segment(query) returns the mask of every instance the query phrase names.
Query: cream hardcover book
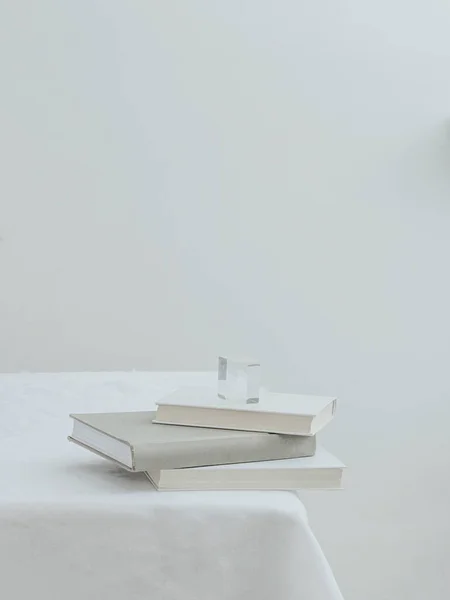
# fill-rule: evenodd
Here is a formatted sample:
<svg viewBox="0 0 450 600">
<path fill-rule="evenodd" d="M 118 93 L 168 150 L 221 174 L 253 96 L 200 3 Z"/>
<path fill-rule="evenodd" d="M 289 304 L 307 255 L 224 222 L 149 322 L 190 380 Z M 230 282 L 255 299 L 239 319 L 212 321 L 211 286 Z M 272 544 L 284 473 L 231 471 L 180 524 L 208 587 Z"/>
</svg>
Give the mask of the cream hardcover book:
<svg viewBox="0 0 450 600">
<path fill-rule="evenodd" d="M 274 434 L 154 424 L 155 411 L 142 412 L 73 414 L 73 431 L 68 440 L 113 461 L 132 471 L 145 471 L 153 469 L 165 469 L 211 465 L 310 456 L 315 452 L 315 438 L 292 436 L 282 436 Z"/>
</svg>

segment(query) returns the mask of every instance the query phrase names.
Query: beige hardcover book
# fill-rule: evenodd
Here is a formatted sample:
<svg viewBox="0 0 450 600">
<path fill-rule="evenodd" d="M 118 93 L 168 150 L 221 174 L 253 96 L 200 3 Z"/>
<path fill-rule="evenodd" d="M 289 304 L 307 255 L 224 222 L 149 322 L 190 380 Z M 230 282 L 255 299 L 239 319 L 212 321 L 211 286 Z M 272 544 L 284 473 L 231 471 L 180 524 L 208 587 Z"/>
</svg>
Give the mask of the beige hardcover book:
<svg viewBox="0 0 450 600">
<path fill-rule="evenodd" d="M 147 471 L 157 469 L 174 469 L 188 467 L 273 460 L 284 458 L 311 456 L 315 451 L 315 438 L 215 429 L 153 424 L 156 413 L 152 411 L 142 412 L 81 414 L 70 415 L 73 420 L 73 431 L 69 440 L 91 451 L 116 462 L 130 471 Z"/>
<path fill-rule="evenodd" d="M 149 479 L 158 490 L 282 490 L 315 489 L 340 489 L 342 485 L 342 477 L 345 466 L 341 461 L 319 446 L 316 452 L 312 457 L 228 465 L 181 469 L 152 470 L 146 473 Z"/>
<path fill-rule="evenodd" d="M 215 392 L 209 388 L 186 387 L 180 389 L 157 402 L 156 423 L 175 424 L 190 426 L 253 431 L 291 435 L 312 436 L 328 424 L 334 416 L 336 408 L 336 398 L 330 397 L 278 393 L 274 393 L 263 390 L 258 403 L 250 404 L 232 402 L 219 398 Z"/>
</svg>

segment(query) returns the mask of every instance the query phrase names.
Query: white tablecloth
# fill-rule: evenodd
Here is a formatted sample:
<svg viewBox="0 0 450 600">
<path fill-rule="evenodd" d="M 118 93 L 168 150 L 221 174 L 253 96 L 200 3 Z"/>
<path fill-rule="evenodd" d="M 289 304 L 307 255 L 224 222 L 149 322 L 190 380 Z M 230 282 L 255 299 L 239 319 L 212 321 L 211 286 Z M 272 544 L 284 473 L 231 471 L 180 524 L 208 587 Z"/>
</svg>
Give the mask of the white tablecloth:
<svg viewBox="0 0 450 600">
<path fill-rule="evenodd" d="M 343 600 L 325 558 L 308 525 L 305 510 L 296 494 L 283 492 L 156 492 L 142 474 L 131 474 L 67 442 L 66 437 L 70 430 L 69 412 L 132 410 L 152 409 L 155 400 L 179 386 L 214 383 L 214 375 L 189 373 L 113 373 L 109 374 L 17 374 L 0 376 L 0 597 L 5 600 L 238 600 Z"/>
</svg>

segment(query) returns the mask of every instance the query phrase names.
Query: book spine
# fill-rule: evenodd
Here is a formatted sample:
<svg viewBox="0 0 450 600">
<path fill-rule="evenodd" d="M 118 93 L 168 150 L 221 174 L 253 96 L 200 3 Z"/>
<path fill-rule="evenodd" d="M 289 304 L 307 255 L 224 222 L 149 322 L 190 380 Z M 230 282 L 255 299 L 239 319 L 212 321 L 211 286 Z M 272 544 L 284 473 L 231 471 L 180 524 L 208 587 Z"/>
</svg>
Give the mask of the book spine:
<svg viewBox="0 0 450 600">
<path fill-rule="evenodd" d="M 313 456 L 316 448 L 316 436 L 283 436 L 276 434 L 267 434 L 259 436 L 250 436 L 236 439 L 200 440 L 188 443 L 168 443 L 161 446 L 145 444 L 133 448 L 134 464 L 134 470 L 141 471 L 160 469 L 171 469 L 191 467 L 217 465 Z"/>
</svg>

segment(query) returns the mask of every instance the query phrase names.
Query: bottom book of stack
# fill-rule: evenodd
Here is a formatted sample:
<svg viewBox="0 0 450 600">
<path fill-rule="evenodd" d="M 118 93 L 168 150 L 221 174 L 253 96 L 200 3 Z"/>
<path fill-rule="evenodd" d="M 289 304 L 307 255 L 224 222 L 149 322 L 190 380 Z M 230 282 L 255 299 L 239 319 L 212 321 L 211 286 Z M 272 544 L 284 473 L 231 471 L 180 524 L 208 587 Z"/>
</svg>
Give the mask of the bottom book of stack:
<svg viewBox="0 0 450 600">
<path fill-rule="evenodd" d="M 146 475 L 158 490 L 285 490 L 308 489 L 341 489 L 344 464 L 322 447 L 318 447 L 315 455 L 311 457 L 212 466 L 189 468 L 167 469 L 147 471 Z"/>
</svg>

